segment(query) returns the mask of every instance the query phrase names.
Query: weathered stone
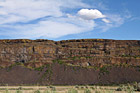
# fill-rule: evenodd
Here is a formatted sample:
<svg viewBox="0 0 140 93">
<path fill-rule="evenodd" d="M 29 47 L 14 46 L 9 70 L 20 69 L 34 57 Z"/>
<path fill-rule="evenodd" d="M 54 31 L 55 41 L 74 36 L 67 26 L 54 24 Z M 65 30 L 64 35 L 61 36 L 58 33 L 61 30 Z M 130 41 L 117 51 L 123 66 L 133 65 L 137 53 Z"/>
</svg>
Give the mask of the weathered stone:
<svg viewBox="0 0 140 93">
<path fill-rule="evenodd" d="M 33 62 L 52 62 L 52 61 L 57 59 L 61 60 L 65 60 L 65 62 L 69 63 L 69 62 L 80 65 L 81 66 L 89 61 L 90 61 L 91 66 L 97 64 L 95 65 L 102 64 L 117 64 L 117 65 L 121 64 L 125 64 L 137 66 L 140 65 L 140 47 L 139 40 L 117 40 L 97 39 L 91 39 L 71 40 L 67 40 L 59 41 L 55 42 L 55 41 L 41 39 L 37 40 L 34 40 L 23 39 L 19 40 L 0 40 L 0 61 L 3 62 L 20 62 L 24 63 Z M 71 59 L 71 61 L 68 60 Z M 75 59 L 76 57 L 76 61 Z"/>
<path fill-rule="evenodd" d="M 135 81 L 140 82 L 140 46 L 140 40 L 118 40 L 96 39 L 90 39 L 70 40 L 56 41 L 40 39 L 36 40 L 21 39 L 19 40 L 0 40 L 0 67 L 3 69 L 0 69 L 0 84 L 4 82 L 12 85 L 16 85 L 18 83 L 22 84 L 22 80 L 23 81 L 27 84 L 31 84 L 38 83 L 42 85 L 48 84 L 48 80 L 52 84 L 100 84 L 98 83 L 107 84 L 116 83 L 114 84 L 122 83 L 133 82 Z M 47 66 L 47 70 L 43 69 L 44 72 L 40 72 L 42 74 L 38 77 L 33 80 L 35 81 L 31 82 L 29 82 L 33 77 L 29 75 L 32 74 L 34 75 L 32 76 L 36 76 L 38 72 L 33 70 L 36 68 L 39 70 L 44 66 Z M 7 70 L 9 66 L 12 70 L 10 72 L 6 72 L 6 68 Z M 18 80 L 20 81 L 15 81 L 11 78 L 16 78 L 14 77 L 19 77 Z M 18 66 L 14 66 L 20 63 L 24 66 L 22 67 Z M 27 78 L 23 75 L 27 72 L 28 77 Z M 48 75 L 44 78 L 43 75 L 44 73 Z M 42 82 L 38 81 L 36 81 L 41 79 L 43 77 Z M 28 69 L 26 68 L 32 68 L 32 72 Z M 64 64 L 66 65 L 59 65 L 61 64 L 65 63 Z M 19 70 L 16 74 L 16 70 Z M 14 65 L 13 69 L 11 67 Z M 54 66 L 50 66 L 50 64 L 52 65 Z M 53 69 L 50 71 L 48 70 Z M 13 76 L 9 76 L 12 75 L 13 73 Z M 97 68 L 97 70 L 94 69 Z M 6 75 L 3 74 L 6 73 Z M 49 76 L 52 75 L 51 77 Z"/>
</svg>

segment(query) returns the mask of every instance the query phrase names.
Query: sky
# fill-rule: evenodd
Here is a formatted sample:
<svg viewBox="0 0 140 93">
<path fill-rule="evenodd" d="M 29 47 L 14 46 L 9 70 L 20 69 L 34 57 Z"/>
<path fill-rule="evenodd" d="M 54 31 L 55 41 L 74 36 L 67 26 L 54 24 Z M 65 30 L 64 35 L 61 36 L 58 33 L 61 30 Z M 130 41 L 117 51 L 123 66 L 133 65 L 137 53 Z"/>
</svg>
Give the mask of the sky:
<svg viewBox="0 0 140 93">
<path fill-rule="evenodd" d="M 0 39 L 48 39 L 58 41 L 58 40 L 77 39 L 94 39 L 98 38 L 103 39 L 127 40 L 140 40 L 140 4 L 140 0 L 0 0 Z"/>
</svg>

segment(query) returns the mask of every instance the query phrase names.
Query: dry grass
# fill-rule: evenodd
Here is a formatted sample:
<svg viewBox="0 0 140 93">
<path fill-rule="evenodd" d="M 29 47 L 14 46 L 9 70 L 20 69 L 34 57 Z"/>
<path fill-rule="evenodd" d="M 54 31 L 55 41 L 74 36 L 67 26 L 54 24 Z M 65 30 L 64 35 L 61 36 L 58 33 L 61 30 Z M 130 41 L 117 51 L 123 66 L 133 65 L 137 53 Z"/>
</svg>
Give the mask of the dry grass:
<svg viewBox="0 0 140 93">
<path fill-rule="evenodd" d="M 136 90 L 132 87 L 134 86 L 0 86 L 0 93 L 139 93 L 138 91 L 134 91 Z"/>
</svg>

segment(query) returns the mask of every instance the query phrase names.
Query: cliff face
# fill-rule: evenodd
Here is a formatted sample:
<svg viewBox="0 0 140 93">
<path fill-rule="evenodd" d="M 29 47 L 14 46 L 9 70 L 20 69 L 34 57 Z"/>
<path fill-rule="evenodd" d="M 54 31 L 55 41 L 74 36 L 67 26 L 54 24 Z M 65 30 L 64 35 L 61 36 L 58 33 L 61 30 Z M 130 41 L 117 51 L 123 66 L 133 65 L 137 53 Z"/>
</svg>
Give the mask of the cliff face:
<svg viewBox="0 0 140 93">
<path fill-rule="evenodd" d="M 20 40 L 0 40 L 0 68 L 1 66 L 0 74 L 0 78 L 3 78 L 4 70 L 12 66 L 11 71 L 13 70 L 13 69 L 18 67 L 18 70 L 22 65 L 21 69 L 25 68 L 23 72 L 27 69 L 32 68 L 33 71 L 37 71 L 35 69 L 39 70 L 39 72 L 42 67 L 41 74 L 39 75 L 35 74 L 38 72 L 32 72 L 35 75 L 39 78 L 46 72 L 51 73 L 51 79 L 48 78 L 50 78 L 50 74 L 40 81 L 34 81 L 34 83 L 30 83 L 25 80 L 19 78 L 22 82 L 26 82 L 28 84 L 33 84 L 36 82 L 40 82 L 40 84 L 75 84 L 92 84 L 96 83 L 97 84 L 102 82 L 104 84 L 108 84 L 112 82 L 115 83 L 120 82 L 118 83 L 123 83 L 129 81 L 140 81 L 140 79 L 134 77 L 132 80 L 121 80 L 126 76 L 121 76 L 119 80 L 115 82 L 115 79 L 111 81 L 109 81 L 111 75 L 115 75 L 117 74 L 112 74 L 116 71 L 118 75 L 122 75 L 118 73 L 119 69 L 127 75 L 126 79 L 129 79 L 127 73 L 132 72 L 130 73 L 138 76 L 139 75 L 140 76 L 139 68 L 140 64 L 140 40 L 117 40 L 95 39 L 91 39 L 71 40 L 61 41 L 41 40 L 26 40 L 24 39 Z M 75 72 L 71 72 L 73 67 L 78 67 L 80 70 L 76 72 L 77 73 L 81 73 L 81 76 L 79 76 L 78 75 L 79 79 L 75 79 L 75 81 L 68 81 L 68 78 L 76 78 L 76 77 Z M 6 79 L 2 79 L 4 80 L 0 82 L 4 82 L 3 84 L 11 84 L 11 81 L 6 81 Z M 64 72 L 66 68 L 70 69 L 68 71 L 72 75 L 68 75 Z M 51 68 L 50 72 L 44 68 L 48 69 L 49 68 L 45 66 L 49 64 Z M 89 77 L 82 79 L 86 75 L 92 76 L 88 78 Z M 64 82 L 60 82 L 61 80 L 59 79 L 67 80 Z M 105 82 L 103 77 L 106 77 L 107 82 Z M 6 74 L 8 77 L 11 72 L 6 72 L 9 74 Z M 60 72 L 61 72 L 64 73 L 60 76 Z M 101 75 L 102 71 L 103 73 L 105 74 Z M 79 81 L 76 82 L 76 80 L 81 80 Z M 62 70 L 60 71 L 59 69 L 64 69 Z M 109 71 L 110 73 L 106 75 Z M 29 79 L 26 76 L 27 80 Z M 41 82 L 45 82 L 46 83 L 41 83 Z M 64 67 L 62 66 L 60 65 L 64 65 Z M 17 74 L 15 74 L 16 78 Z M 65 78 L 62 76 L 66 76 Z M 87 69 L 88 71 L 84 70 Z"/>
<path fill-rule="evenodd" d="M 120 64 L 135 65 L 140 65 L 140 41 L 127 41 L 113 40 L 93 39 L 83 39 L 81 40 L 74 40 L 58 41 L 58 42 L 46 40 L 34 40 L 36 41 L 28 40 L 1 40 L 0 43 L 0 58 L 1 66 L 5 66 L 3 65 L 6 64 L 5 67 L 6 66 L 19 62 L 26 64 L 30 64 L 34 63 L 39 64 L 40 62 L 40 65 L 46 63 L 52 63 L 55 61 L 64 62 L 62 63 L 67 63 L 75 65 L 86 66 L 97 66 L 109 64 L 114 64 L 118 65 Z"/>
<path fill-rule="evenodd" d="M 30 63 L 31 64 L 36 62 L 36 64 L 38 63 L 39 65 L 39 62 L 41 67 L 41 64 L 46 63 L 51 63 L 52 61 L 52 60 L 56 59 L 56 47 L 58 46 L 56 46 L 54 41 L 42 40 L 38 40 L 34 41 L 30 40 L 1 40 L 0 43 L 0 62 L 2 67 L 9 66 L 12 64 L 18 63 L 22 63 L 26 64 Z"/>
<path fill-rule="evenodd" d="M 91 66 L 111 64 L 122 64 L 135 65 L 139 65 L 140 61 L 140 41 L 123 41 L 107 40 L 99 39 L 96 39 L 92 40 L 80 40 L 62 41 L 56 43 L 60 46 L 62 47 L 57 50 L 59 51 L 57 55 L 59 56 L 58 58 L 63 60 L 66 62 L 67 62 L 79 65 L 86 66 Z"/>
</svg>

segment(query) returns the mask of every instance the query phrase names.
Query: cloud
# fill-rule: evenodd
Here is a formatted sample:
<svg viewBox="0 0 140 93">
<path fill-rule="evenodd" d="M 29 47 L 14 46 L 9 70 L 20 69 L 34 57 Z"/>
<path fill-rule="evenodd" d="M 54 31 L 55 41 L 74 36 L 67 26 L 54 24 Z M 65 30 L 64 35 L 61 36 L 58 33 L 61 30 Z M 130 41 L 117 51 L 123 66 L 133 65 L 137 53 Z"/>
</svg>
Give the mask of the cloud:
<svg viewBox="0 0 140 93">
<path fill-rule="evenodd" d="M 111 23 L 109 20 L 104 18 L 104 19 L 101 20 L 106 23 Z"/>
<path fill-rule="evenodd" d="M 33 39 L 42 37 L 53 38 L 58 38 L 62 36 L 73 34 L 77 34 L 83 32 L 92 31 L 96 25 L 95 25 L 94 21 L 89 21 L 76 18 L 78 17 L 75 17 L 71 18 L 58 18 L 40 21 L 40 22 L 36 24 L 20 25 L 13 25 L 16 27 L 11 26 L 11 30 L 12 28 L 14 32 L 11 31 L 9 35 L 9 33 L 2 32 L 4 33 L 0 33 L 0 35 L 6 35 L 10 37 L 13 36 L 11 37 L 22 38 L 20 39 L 25 38 L 31 38 Z M 9 25 L 8 27 L 10 28 Z M 6 25 L 5 26 L 6 28 Z"/>
<path fill-rule="evenodd" d="M 71 18 L 66 15 L 68 14 L 62 11 L 66 9 L 68 10 L 71 9 L 82 8 L 86 8 L 91 7 L 80 0 L 0 0 L 0 34 L 1 36 L 5 36 L 13 38 L 31 38 L 29 39 L 36 38 L 44 37 L 49 38 L 57 38 L 65 35 L 72 34 L 81 33 L 81 32 L 93 30 L 94 26 L 94 21 L 88 21 L 82 20 L 76 17 Z"/>
<path fill-rule="evenodd" d="M 124 19 L 122 17 L 109 14 L 104 15 L 102 12 L 96 9 L 90 9 L 93 7 L 86 3 L 81 2 L 83 1 L 81 0 L 0 0 L 0 36 L 4 36 L 10 38 L 23 38 L 34 39 L 43 37 L 48 39 L 57 38 L 67 35 L 80 33 L 84 32 L 93 31 L 95 27 L 103 29 L 105 31 L 113 27 L 115 27 L 119 26 L 124 23 Z M 100 18 L 100 22 L 99 22 L 94 19 L 97 19 Z"/>
<path fill-rule="evenodd" d="M 41 21 L 37 24 L 23 25 L 22 26 L 18 25 L 17 24 L 16 30 L 17 28 L 17 32 L 18 32 L 18 29 L 22 29 L 20 33 L 15 34 L 18 36 L 18 38 L 31 38 L 29 37 L 36 38 L 44 37 L 51 38 L 57 38 L 62 36 L 71 34 L 75 34 L 79 33 L 93 30 L 95 25 L 94 22 L 95 21 L 87 21 L 79 19 L 73 18 L 54 18 L 56 19 L 52 19 Z M 14 36 L 15 33 L 13 33 Z"/>
<path fill-rule="evenodd" d="M 48 16 L 53 16 L 55 17 L 62 16 L 62 12 L 59 9 L 61 8 L 57 8 L 61 5 L 58 3 L 56 3 L 52 0 L 48 2 L 46 2 L 47 0 L 20 0 L 6 0 L 2 2 L 1 1 L 0 7 L 1 5 L 0 11 L 4 12 L 2 13 L 4 14 L 0 14 L 2 16 L 0 17 L 1 21 L 0 24 L 8 23 L 21 22 L 28 22 L 28 21 L 43 17 Z M 50 5 L 51 7 L 51 11 L 47 10 L 47 8 L 48 10 Z M 55 5 L 55 6 L 53 5 L 54 3 Z"/>
<path fill-rule="evenodd" d="M 1 18 L 0 24 L 15 22 L 27 22 L 31 20 L 36 20 L 34 19 L 41 18 L 46 16 L 59 17 L 64 15 L 64 14 L 61 9 L 62 7 L 64 8 L 68 8 L 83 7 L 87 7 L 89 6 L 81 2 L 81 0 L 76 0 L 78 1 L 72 0 L 71 1 L 70 3 L 70 0 L 64 0 L 66 1 L 60 0 L 3 0 L 5 1 L 0 1 L 0 20 Z M 6 19 L 8 20 L 5 20 Z"/>
<path fill-rule="evenodd" d="M 78 23 L 70 23 L 72 22 L 70 21 L 75 19 L 71 19 L 63 18 L 65 19 L 62 18 L 62 19 L 54 19 L 58 21 L 50 20 L 41 21 L 37 24 L 24 25 L 20 26 L 22 25 L 16 25 L 14 33 L 8 34 L 7 32 L 7 35 L 15 37 L 15 34 L 17 39 L 18 38 L 38 38 L 42 37 L 53 38 L 57 38 L 62 36 L 71 34 L 75 34 L 79 33 L 93 30 L 94 26 L 94 22 L 92 21 L 85 22 L 84 20 L 79 20 L 81 19 L 77 20 L 77 19 L 74 20 Z M 6 34 L 4 33 L 3 33 L 4 36 Z M 19 32 L 20 29 L 20 34 Z M 61 22 L 59 21 L 61 20 Z M 0 34 L 2 35 L 2 33 Z"/>
<path fill-rule="evenodd" d="M 95 9 L 81 9 L 78 13 L 78 15 L 82 18 L 86 20 L 91 20 L 99 18 L 102 18 L 106 17 L 106 16 L 102 14 L 99 10 Z"/>
<path fill-rule="evenodd" d="M 99 23 L 98 28 L 102 29 L 102 32 L 106 32 L 108 30 L 112 28 L 122 26 L 120 25 L 124 24 L 125 21 L 129 19 L 124 16 L 126 15 L 121 16 L 120 14 L 106 14 L 107 18 L 108 19 L 102 19 L 102 21 L 103 21 L 107 24 L 100 24 Z"/>
</svg>

